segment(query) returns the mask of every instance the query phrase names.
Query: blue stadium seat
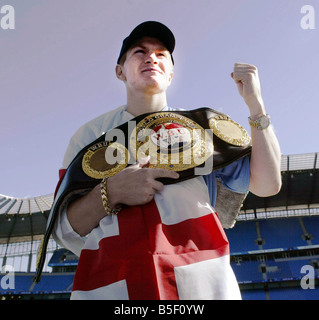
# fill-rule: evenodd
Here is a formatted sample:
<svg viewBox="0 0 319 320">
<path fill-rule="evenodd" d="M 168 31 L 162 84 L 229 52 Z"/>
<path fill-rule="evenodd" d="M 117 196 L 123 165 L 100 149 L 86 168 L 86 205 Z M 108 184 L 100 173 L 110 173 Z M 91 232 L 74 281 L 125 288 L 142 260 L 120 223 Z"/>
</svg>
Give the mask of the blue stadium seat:
<svg viewBox="0 0 319 320">
<path fill-rule="evenodd" d="M 69 288 L 73 281 L 74 275 L 72 274 L 65 274 L 67 275 L 61 274 L 56 275 L 54 274 L 50 274 L 42 276 L 41 281 L 35 285 L 32 291 L 32 292 L 36 293 L 37 292 L 61 292 L 70 291 L 70 288 Z"/>
<path fill-rule="evenodd" d="M 43 274 L 40 282 L 33 286 L 33 282 L 32 282 L 34 275 L 19 273 L 15 273 L 14 278 L 14 288 L 10 288 L 6 289 L 0 287 L 0 294 L 5 294 L 12 293 L 10 294 L 33 293 L 50 293 L 67 292 L 71 292 L 74 274 Z M 0 282 L 3 276 L 4 275 L 0 275 Z"/>
<path fill-rule="evenodd" d="M 270 288 L 269 292 L 270 300 L 319 300 L 319 288 L 314 289 L 310 289 L 304 290 L 300 287 L 291 287 L 287 288 Z"/>
<path fill-rule="evenodd" d="M 260 263 L 256 261 L 246 262 L 246 261 L 239 264 L 239 265 L 235 263 L 231 263 L 231 266 L 235 274 L 236 278 L 239 283 L 244 282 L 259 282 L 263 280 L 262 277 L 262 273 L 260 269 L 259 270 L 259 265 Z"/>
<path fill-rule="evenodd" d="M 254 242 L 257 238 L 256 229 L 256 225 L 254 221 L 246 221 L 244 222 L 237 222 L 233 228 L 229 229 L 225 229 L 226 234 L 229 240 L 231 253 L 248 251 L 253 250 L 258 250 L 258 246 Z"/>
<path fill-rule="evenodd" d="M 293 274 L 292 273 L 288 261 L 268 261 L 266 262 L 267 278 L 269 280 L 276 280 L 289 279 L 293 278 Z M 300 275 L 301 274 L 297 275 L 300 276 Z"/>
<path fill-rule="evenodd" d="M 294 278 L 295 277 L 302 277 L 306 274 L 302 273 L 301 272 L 301 268 L 306 265 L 310 265 L 310 261 L 308 260 L 289 260 L 288 262 L 291 272 Z"/>
<path fill-rule="evenodd" d="M 53 267 L 60 266 L 77 266 L 78 262 L 78 257 L 70 251 L 66 249 L 62 248 L 60 249 L 55 250 L 48 264 L 48 266 Z"/>
<path fill-rule="evenodd" d="M 265 289 L 255 289 L 253 290 L 241 290 L 242 300 L 266 300 L 266 296 L 264 290 Z"/>
<path fill-rule="evenodd" d="M 301 227 L 297 218 L 285 218 L 283 219 L 267 219 L 259 221 L 261 236 L 266 241 L 263 245 L 263 249 L 282 248 L 288 248 L 307 245 L 306 241 L 302 239 L 303 233 Z"/>
<path fill-rule="evenodd" d="M 305 226 L 307 232 L 311 234 L 312 234 L 313 238 L 312 240 L 311 238 L 312 244 L 319 244 L 319 218 L 318 216 L 314 216 L 312 217 L 303 217 L 302 219 Z"/>
<path fill-rule="evenodd" d="M 32 284 L 32 280 L 33 276 L 22 274 L 24 273 L 18 274 L 20 273 L 15 273 L 14 276 L 14 289 L 10 289 L 9 287 L 8 289 L 2 288 L 0 285 L 0 294 L 6 292 L 14 292 L 19 293 L 24 292 L 28 292 Z M 3 275 L 0 276 L 0 282 L 3 276 Z"/>
</svg>

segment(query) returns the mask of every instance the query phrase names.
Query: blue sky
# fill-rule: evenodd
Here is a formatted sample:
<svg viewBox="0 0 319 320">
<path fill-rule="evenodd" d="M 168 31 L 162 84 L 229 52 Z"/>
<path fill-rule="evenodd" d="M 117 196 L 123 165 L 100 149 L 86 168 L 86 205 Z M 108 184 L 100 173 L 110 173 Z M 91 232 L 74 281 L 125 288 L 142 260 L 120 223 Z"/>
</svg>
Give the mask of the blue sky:
<svg viewBox="0 0 319 320">
<path fill-rule="evenodd" d="M 319 2 L 314 0 L 170 0 L 155 1 L 151 0 L 27 0 L 0 0 L 0 7 L 9 4 L 15 8 L 15 30 L 0 30 L 0 194 L 18 197 L 29 197 L 53 193 L 58 179 L 58 172 L 69 140 L 78 127 L 90 119 L 125 103 L 125 87 L 115 76 L 114 69 L 122 41 L 138 23 L 148 20 L 156 20 L 165 23 L 175 34 L 176 40 L 174 81 L 168 92 L 168 102 L 170 106 L 192 109 L 204 106 L 212 107 L 228 114 L 248 130 L 248 109 L 237 92 L 237 88 L 230 76 L 235 61 L 254 64 L 258 67 L 264 101 L 271 118 L 284 155 L 318 152 L 318 111 L 319 91 L 318 82 L 319 60 L 319 19 L 315 20 L 315 29 L 302 30 L 300 23 L 303 15 L 300 11 L 304 5 L 312 5 L 315 11 L 315 19 L 319 13 Z"/>
</svg>

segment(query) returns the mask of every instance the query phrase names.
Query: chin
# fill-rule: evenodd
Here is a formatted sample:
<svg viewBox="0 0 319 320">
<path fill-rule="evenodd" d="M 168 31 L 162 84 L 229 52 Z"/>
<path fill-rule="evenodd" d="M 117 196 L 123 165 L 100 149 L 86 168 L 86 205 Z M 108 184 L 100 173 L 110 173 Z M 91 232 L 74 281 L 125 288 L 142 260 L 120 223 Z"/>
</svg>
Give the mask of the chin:
<svg viewBox="0 0 319 320">
<path fill-rule="evenodd" d="M 159 81 L 153 80 L 149 80 L 144 83 L 144 87 L 147 91 L 147 89 L 158 91 L 163 91 L 164 86 L 162 85 L 164 84 L 157 82 Z"/>
</svg>

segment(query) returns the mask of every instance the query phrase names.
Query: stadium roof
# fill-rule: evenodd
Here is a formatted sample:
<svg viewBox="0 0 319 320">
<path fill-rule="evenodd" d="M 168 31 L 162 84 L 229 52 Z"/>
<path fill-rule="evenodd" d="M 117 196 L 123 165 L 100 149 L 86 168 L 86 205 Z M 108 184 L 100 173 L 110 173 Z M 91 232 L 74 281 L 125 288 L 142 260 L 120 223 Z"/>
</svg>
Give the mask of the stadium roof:
<svg viewBox="0 0 319 320">
<path fill-rule="evenodd" d="M 0 215 L 3 214 L 8 215 L 8 217 L 13 214 L 17 214 L 21 216 L 25 215 L 29 215 L 40 212 L 43 213 L 47 211 L 51 208 L 53 201 L 53 194 L 31 198 L 22 198 L 22 199 L 5 196 L 0 194 Z"/>
<path fill-rule="evenodd" d="M 249 193 L 245 201 L 241 212 L 243 215 L 252 212 L 257 218 L 256 212 L 260 212 L 280 210 L 285 210 L 293 208 L 319 208 L 319 160 L 318 153 L 304 154 L 282 156 L 281 167 L 283 182 L 281 190 L 277 195 L 265 198 L 261 198 Z M 35 240 L 44 233 L 49 212 L 53 202 L 53 194 L 29 198 L 22 199 L 6 196 L 0 194 L 0 243 L 14 242 Z"/>
<path fill-rule="evenodd" d="M 242 212 L 253 211 L 267 211 L 284 210 L 296 208 L 315 208 L 319 206 L 319 160 L 318 153 L 308 153 L 310 154 L 305 154 L 282 156 L 281 163 L 282 183 L 282 187 L 279 193 L 274 196 L 262 198 L 249 193 L 242 208 Z"/>
<path fill-rule="evenodd" d="M 25 198 L 21 199 L 12 197 L 5 196 L 0 194 L 0 243 L 24 241 L 30 241 L 39 238 L 45 231 L 47 219 L 49 212 L 53 202 L 53 194 L 30 198 Z"/>
</svg>

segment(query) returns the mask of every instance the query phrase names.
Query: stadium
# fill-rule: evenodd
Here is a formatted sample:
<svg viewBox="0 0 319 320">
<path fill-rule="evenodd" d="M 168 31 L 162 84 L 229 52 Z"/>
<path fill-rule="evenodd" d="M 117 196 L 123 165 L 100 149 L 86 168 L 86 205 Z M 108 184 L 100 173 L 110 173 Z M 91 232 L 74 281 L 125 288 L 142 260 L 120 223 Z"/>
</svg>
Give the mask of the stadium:
<svg viewBox="0 0 319 320">
<path fill-rule="evenodd" d="M 282 156 L 281 167 L 283 185 L 280 192 L 273 197 L 259 198 L 249 193 L 242 207 L 234 228 L 225 230 L 230 243 L 231 255 L 231 264 L 240 286 L 243 300 L 319 300 L 319 164 L 318 153 L 301 154 Z M 77 257 L 66 249 L 62 248 L 52 239 L 50 241 L 43 274 L 41 281 L 35 285 L 32 281 L 35 274 L 37 250 L 46 227 L 46 223 L 53 201 L 53 194 L 24 199 L 0 195 L 0 263 L 2 267 L 0 278 L 0 296 L 2 300 L 10 300 L 69 299 L 72 289 L 73 280 L 78 261 Z"/>
</svg>

